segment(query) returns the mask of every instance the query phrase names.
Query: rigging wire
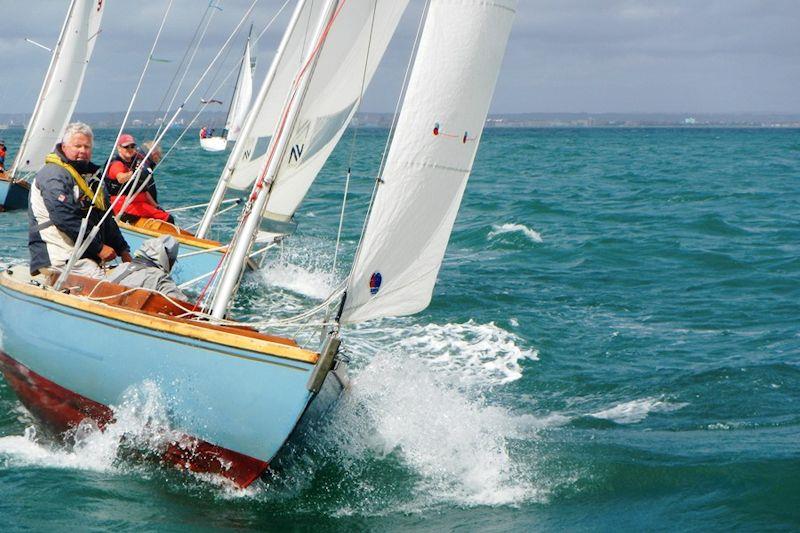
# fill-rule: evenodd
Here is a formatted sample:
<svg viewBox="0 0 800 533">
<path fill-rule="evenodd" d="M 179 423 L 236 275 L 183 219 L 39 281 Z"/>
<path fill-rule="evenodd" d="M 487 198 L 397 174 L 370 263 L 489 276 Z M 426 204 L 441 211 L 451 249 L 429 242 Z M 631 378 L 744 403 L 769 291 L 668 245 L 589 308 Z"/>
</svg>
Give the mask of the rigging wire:
<svg viewBox="0 0 800 533">
<path fill-rule="evenodd" d="M 99 231 L 101 226 L 118 203 L 120 198 L 125 195 L 126 191 L 136 188 L 144 165 L 140 165 L 132 177 L 123 187 L 119 194 L 90 232 L 86 239 L 86 229 L 94 204 L 89 209 L 86 216 L 82 221 L 81 227 L 70 258 L 65 268 L 55 285 L 60 288 L 72 267 L 77 257 L 81 257 Z M 192 96 L 224 50 L 230 43 L 233 37 L 250 14 L 259 0 L 254 0 L 241 20 L 211 62 L 187 96 L 186 101 Z M 176 110 L 166 127 L 154 141 L 152 146 L 143 159 L 150 157 L 154 149 L 160 142 L 186 105 L 185 100 Z M 93 203 L 103 188 L 104 175 L 100 178 L 100 183 L 93 199 Z M 122 213 L 134 198 L 127 198 L 121 209 Z M 165 21 L 162 21 L 162 25 L 159 31 L 159 36 L 161 30 Z M 124 128 L 125 124 L 123 121 L 120 131 Z M 149 56 L 146 65 L 151 61 Z M 170 0 L 170 7 L 174 0 Z"/>
<path fill-rule="evenodd" d="M 65 279 L 78 257 L 81 257 L 86 248 L 93 238 L 87 240 L 85 244 L 83 242 L 87 227 L 89 218 L 93 210 L 99 194 L 104 194 L 104 182 L 105 176 L 108 170 L 116 143 L 115 142 L 110 155 L 100 176 L 100 180 L 86 216 L 82 221 L 80 230 L 71 255 L 64 271 L 56 282 L 56 288 L 59 288 Z M 141 73 L 135 89 L 119 130 L 116 139 L 120 136 L 130 115 L 133 106 L 149 66 L 152 61 L 153 53 L 159 41 L 173 4 L 174 0 L 169 0 L 167 6 L 165 13 Z M 107 217 L 108 213 L 107 211 L 103 218 Z M 94 230 L 94 234 L 98 233 Z"/>
<path fill-rule="evenodd" d="M 171 109 L 180 91 L 180 89 L 188 73 L 203 39 L 209 27 L 215 13 L 211 8 L 213 7 L 222 10 L 218 6 L 214 6 L 215 0 L 211 0 L 206 12 L 210 11 L 210 15 L 209 15 L 202 33 L 195 44 L 194 48 L 180 80 L 176 88 L 161 120 L 155 136 L 158 137 L 169 113 L 169 109 Z M 219 0 L 221 4 L 223 0 Z"/>
<path fill-rule="evenodd" d="M 357 136 L 358 128 L 353 128 L 353 133 L 350 147 L 345 188 L 343 196 L 335 247 L 331 274 L 335 275 L 345 214 L 353 161 Z M 362 104 L 364 95 L 372 41 L 377 8 L 377 0 L 374 1 L 373 8 L 372 17 L 369 36 L 365 55 L 364 68 L 362 74 L 358 108 Z"/>
</svg>

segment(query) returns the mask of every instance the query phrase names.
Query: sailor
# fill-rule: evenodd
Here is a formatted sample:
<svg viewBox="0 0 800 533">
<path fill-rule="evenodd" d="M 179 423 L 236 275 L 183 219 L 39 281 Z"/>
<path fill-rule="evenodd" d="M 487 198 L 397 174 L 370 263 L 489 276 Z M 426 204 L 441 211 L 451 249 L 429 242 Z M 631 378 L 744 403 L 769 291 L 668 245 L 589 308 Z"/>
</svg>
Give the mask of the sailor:
<svg viewBox="0 0 800 533">
<path fill-rule="evenodd" d="M 167 235 L 146 240 L 135 253 L 132 261 L 118 266 L 109 272 L 106 278 L 108 281 L 130 287 L 152 289 L 172 299 L 187 300 L 185 295 L 169 275 L 178 256 L 179 243 L 174 237 Z"/>
<path fill-rule="evenodd" d="M 95 193 L 100 182 L 97 178 L 100 168 L 90 161 L 93 147 L 93 132 L 88 125 L 78 122 L 68 125 L 61 142 L 56 145 L 55 151 L 46 157 L 45 164 L 32 180 L 28 213 L 29 223 L 29 236 L 30 270 L 32 275 L 48 275 L 64 267 L 72 254 L 80 229 L 82 220 L 91 211 L 85 236 L 99 224 L 109 204 L 108 195 Z M 129 247 L 112 216 L 108 216 L 103 222 L 98 233 L 90 243 L 82 256 L 74 264 L 72 273 L 101 279 L 104 274 L 101 264 L 119 256 L 124 261 L 130 261 Z"/>
<path fill-rule="evenodd" d="M 158 201 L 157 196 L 158 194 L 154 174 L 155 168 L 162 159 L 162 149 L 153 141 L 147 141 L 142 144 L 143 151 L 146 153 L 150 152 L 150 156 L 143 163 L 144 166 L 143 179 L 149 179 L 146 190 L 156 203 Z"/>
<path fill-rule="evenodd" d="M 119 215 L 127 196 L 126 194 L 120 194 L 125 184 L 132 179 L 137 169 L 144 159 L 144 154 L 139 153 L 134 137 L 129 134 L 122 134 L 117 141 L 117 152 L 112 158 L 105 181 L 106 187 L 111 197 L 115 214 Z M 174 218 L 167 212 L 159 207 L 157 203 L 146 189 L 137 194 L 126 209 L 121 219 L 127 222 L 132 222 L 141 218 L 151 218 L 174 223 Z M 146 172 L 142 172 L 137 187 L 147 178 Z M 144 166 L 143 171 L 148 167 Z M 116 196 L 120 196 L 119 201 Z"/>
<path fill-rule="evenodd" d="M 200 131 L 199 135 L 201 139 L 204 139 L 208 137 L 208 128 L 205 126 L 203 126 Z"/>
<path fill-rule="evenodd" d="M 6 148 L 5 144 L 3 140 L 0 140 L 0 173 L 4 172 L 5 170 L 4 164 L 5 165 Z"/>
</svg>

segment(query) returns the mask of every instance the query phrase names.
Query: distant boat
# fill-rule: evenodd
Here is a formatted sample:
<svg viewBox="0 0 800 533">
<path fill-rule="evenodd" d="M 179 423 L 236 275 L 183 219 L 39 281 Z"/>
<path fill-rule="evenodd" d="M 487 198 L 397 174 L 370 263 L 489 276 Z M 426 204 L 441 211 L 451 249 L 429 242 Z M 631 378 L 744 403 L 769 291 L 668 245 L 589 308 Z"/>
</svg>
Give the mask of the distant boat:
<svg viewBox="0 0 800 533">
<path fill-rule="evenodd" d="M 69 7 L 58 41 L 52 53 L 51 61 L 28 126 L 10 172 L 6 175 L 0 173 L 0 212 L 28 208 L 29 179 L 44 165 L 45 156 L 54 150 L 55 145 L 59 143 L 70 120 L 83 84 L 85 72 L 93 51 L 97 36 L 100 32 L 100 25 L 105 4 L 104 0 L 72 0 Z"/>
<path fill-rule="evenodd" d="M 226 119 L 223 136 L 200 136 L 200 145 L 205 151 L 218 152 L 226 150 L 229 142 L 235 142 L 238 138 L 250 107 L 253 90 L 253 74 L 255 63 L 252 56 L 250 35 L 248 36 L 242 58 L 238 76 Z M 222 103 L 218 100 L 210 100 L 209 102 Z"/>
</svg>

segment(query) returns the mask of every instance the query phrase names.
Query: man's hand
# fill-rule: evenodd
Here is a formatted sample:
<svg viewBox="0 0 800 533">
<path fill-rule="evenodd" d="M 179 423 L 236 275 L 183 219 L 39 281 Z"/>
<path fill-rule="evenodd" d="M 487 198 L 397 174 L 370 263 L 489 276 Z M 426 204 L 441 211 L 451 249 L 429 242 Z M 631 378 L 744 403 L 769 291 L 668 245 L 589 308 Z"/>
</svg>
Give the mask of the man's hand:
<svg viewBox="0 0 800 533">
<path fill-rule="evenodd" d="M 131 262 L 132 260 L 131 254 L 127 251 L 125 252 L 124 252 L 120 255 L 122 262 Z"/>
<path fill-rule="evenodd" d="M 102 262 L 107 262 L 112 260 L 116 258 L 116 254 L 113 248 L 107 245 L 103 245 L 102 249 L 98 254 Z"/>
</svg>

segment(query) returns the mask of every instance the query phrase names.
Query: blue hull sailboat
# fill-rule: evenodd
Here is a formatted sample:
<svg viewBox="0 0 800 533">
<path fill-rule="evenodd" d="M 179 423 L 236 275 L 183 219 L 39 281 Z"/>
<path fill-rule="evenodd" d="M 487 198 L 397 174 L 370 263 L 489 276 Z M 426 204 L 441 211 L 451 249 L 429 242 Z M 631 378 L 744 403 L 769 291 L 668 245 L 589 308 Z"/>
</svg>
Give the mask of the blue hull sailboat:
<svg viewBox="0 0 800 533">
<path fill-rule="evenodd" d="M 165 461 L 190 470 L 217 473 L 244 487 L 263 473 L 301 422 L 321 416 L 346 386 L 345 361 L 339 354 L 341 326 L 381 317 L 413 314 L 428 305 L 478 146 L 513 19 L 517 1 L 430 0 L 405 95 L 350 274 L 343 286 L 318 306 L 282 322 L 323 327 L 319 346 L 304 348 L 293 339 L 261 333 L 247 324 L 230 321 L 228 314 L 264 216 L 270 210 L 270 196 L 282 190 L 281 184 L 295 179 L 302 160 L 292 151 L 297 139 L 310 133 L 304 113 L 305 99 L 326 87 L 314 84 L 315 66 L 327 56 L 338 58 L 336 20 L 367 27 L 381 4 L 326 0 L 313 36 L 314 46 L 296 75 L 267 157 L 218 270 L 208 282 L 199 307 L 170 299 L 152 290 L 130 288 L 69 274 L 69 266 L 51 286 L 32 279 L 23 264 L 6 269 L 0 276 L 0 368 L 22 402 L 40 419 L 62 431 L 90 418 L 102 427 L 111 421 L 127 390 L 152 381 L 168 396 L 170 436 L 158 450 Z M 320 323 L 309 324 L 310 317 L 325 314 Z"/>
<path fill-rule="evenodd" d="M 64 283 L 68 294 L 31 283 L 25 266 L 17 266 L 0 274 L 0 322 L 3 332 L 0 348 L 0 369 L 25 406 L 54 429 L 63 431 L 88 418 L 103 426 L 113 419 L 112 405 L 118 405 L 129 388 L 149 380 L 158 384 L 169 398 L 172 427 L 184 436 L 164 444 L 163 459 L 190 470 L 217 473 L 244 487 L 261 475 L 315 399 L 319 410 L 338 396 L 344 382 L 342 365 L 330 371 L 335 349 L 331 344 L 326 356 L 301 348 L 290 339 L 260 334 L 246 327 L 217 326 L 179 318 L 184 311 L 156 294 L 73 276 Z"/>
</svg>

